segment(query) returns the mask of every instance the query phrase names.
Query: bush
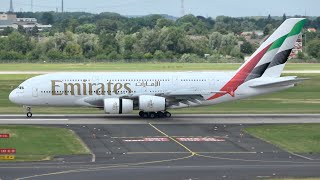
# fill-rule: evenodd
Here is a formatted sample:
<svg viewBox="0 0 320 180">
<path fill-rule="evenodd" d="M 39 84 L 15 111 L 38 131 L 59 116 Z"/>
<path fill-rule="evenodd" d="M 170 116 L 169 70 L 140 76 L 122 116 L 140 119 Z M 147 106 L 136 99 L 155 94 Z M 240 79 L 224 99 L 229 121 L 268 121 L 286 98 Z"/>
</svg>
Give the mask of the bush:
<svg viewBox="0 0 320 180">
<path fill-rule="evenodd" d="M 249 54 L 253 53 L 254 49 L 253 45 L 250 43 L 246 41 L 240 46 L 240 50 L 242 53 Z"/>
<path fill-rule="evenodd" d="M 31 61 L 35 60 L 39 60 L 41 56 L 41 53 L 37 52 L 39 51 L 34 50 L 32 51 L 27 54 L 27 59 L 29 60 L 33 60 Z"/>
<path fill-rule="evenodd" d="M 0 51 L 0 59 L 3 60 L 21 60 L 25 59 L 24 55 L 20 53 L 12 51 Z"/>
<path fill-rule="evenodd" d="M 320 41 L 319 39 L 315 39 L 311 41 L 310 41 L 307 46 L 307 51 L 309 55 L 315 58 L 319 58 L 320 56 L 320 50 L 319 52 L 320 46 Z"/>
<path fill-rule="evenodd" d="M 157 50 L 154 54 L 153 58 L 157 60 L 161 60 L 166 59 L 166 55 L 163 51 L 159 50 Z"/>
<path fill-rule="evenodd" d="M 299 51 L 297 55 L 297 58 L 303 60 L 305 57 L 304 53 Z"/>
<path fill-rule="evenodd" d="M 204 59 L 201 59 L 198 55 L 194 54 L 183 54 L 179 61 L 180 62 L 191 63 L 204 62 Z"/>
<path fill-rule="evenodd" d="M 147 59 L 152 59 L 153 57 L 152 53 L 146 53 L 145 55 L 144 53 L 144 58 Z"/>
<path fill-rule="evenodd" d="M 107 60 L 108 58 L 109 57 L 105 54 L 100 54 L 98 55 L 93 59 L 98 60 Z"/>
<path fill-rule="evenodd" d="M 168 51 L 164 52 L 166 58 L 169 59 L 176 59 L 176 58 L 173 52 L 171 51 Z"/>
<path fill-rule="evenodd" d="M 112 61 L 115 60 L 123 59 L 122 56 L 115 51 L 113 51 L 107 56 L 109 58 L 106 58 Z"/>
<path fill-rule="evenodd" d="M 232 57 L 239 58 L 243 58 L 243 56 L 241 52 L 240 53 L 240 48 L 237 46 L 236 46 L 231 50 L 230 54 Z"/>
<path fill-rule="evenodd" d="M 131 55 L 131 59 L 138 60 L 139 60 L 144 58 L 144 54 L 141 52 L 133 52 Z"/>
<path fill-rule="evenodd" d="M 66 56 L 61 52 L 60 51 L 55 49 L 52 49 L 48 51 L 47 56 L 50 60 L 63 60 L 67 59 L 67 56 Z"/>
<path fill-rule="evenodd" d="M 68 57 L 72 58 L 75 57 L 82 57 L 82 50 L 80 45 L 72 43 L 68 43 L 67 46 L 66 46 L 64 51 Z"/>
</svg>

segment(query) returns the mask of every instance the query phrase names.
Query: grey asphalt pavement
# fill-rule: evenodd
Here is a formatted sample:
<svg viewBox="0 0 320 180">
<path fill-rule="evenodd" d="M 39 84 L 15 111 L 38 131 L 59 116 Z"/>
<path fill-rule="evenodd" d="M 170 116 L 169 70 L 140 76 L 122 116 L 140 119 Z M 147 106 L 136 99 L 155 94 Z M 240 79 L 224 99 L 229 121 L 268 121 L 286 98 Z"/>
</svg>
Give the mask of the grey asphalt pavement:
<svg viewBox="0 0 320 180">
<path fill-rule="evenodd" d="M 90 156 L 57 156 L 53 161 L 20 163 L 0 163 L 0 179 L 104 179 L 121 180 L 130 179 L 134 180 L 153 179 L 180 180 L 245 179 L 252 179 L 288 177 L 320 177 L 320 155 L 314 154 L 293 154 L 285 151 L 275 146 L 244 133 L 243 127 L 255 125 L 262 121 L 277 120 L 284 123 L 297 118 L 301 124 L 302 121 L 311 122 L 307 119 L 319 120 L 319 115 L 220 115 L 213 116 L 209 115 L 190 115 L 178 116 L 171 119 L 143 120 L 131 115 L 123 117 L 113 116 L 76 115 L 46 116 L 40 115 L 35 121 L 23 119 L 32 124 L 36 123 L 42 126 L 64 127 L 75 131 L 92 152 Z M 23 116 L 0 116 L 0 124 L 18 124 L 14 121 L 20 122 Z M 248 124 L 232 123 L 246 120 L 251 119 Z M 92 121 L 98 124 L 87 123 Z M 120 121 L 117 125 L 114 121 Z M 53 122 L 48 124 L 45 122 Z"/>
<path fill-rule="evenodd" d="M 164 119 L 142 119 L 137 115 L 115 115 L 95 114 L 87 115 L 89 114 L 58 115 L 60 114 L 52 115 L 40 115 L 36 114 L 31 118 L 27 118 L 26 115 L 0 115 L 0 124 L 68 124 L 146 124 L 150 123 L 159 124 L 195 124 L 193 123 L 202 124 L 212 123 L 217 124 L 264 124 L 293 123 L 320 123 L 320 114 L 193 114 L 185 115 L 173 114 L 172 118 Z"/>
</svg>

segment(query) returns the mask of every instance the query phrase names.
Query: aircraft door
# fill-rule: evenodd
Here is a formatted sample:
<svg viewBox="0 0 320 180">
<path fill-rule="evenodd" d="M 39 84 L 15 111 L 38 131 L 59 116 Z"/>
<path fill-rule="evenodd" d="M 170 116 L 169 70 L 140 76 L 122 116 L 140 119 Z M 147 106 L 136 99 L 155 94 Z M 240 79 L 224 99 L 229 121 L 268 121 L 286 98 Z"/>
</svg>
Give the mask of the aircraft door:
<svg viewBox="0 0 320 180">
<path fill-rule="evenodd" d="M 38 88 L 33 88 L 32 93 L 33 98 L 34 97 L 38 97 Z"/>
<path fill-rule="evenodd" d="M 99 84 L 101 79 L 103 78 L 101 77 L 100 77 L 99 73 L 92 73 L 91 83 L 92 82 L 94 84 Z M 97 88 L 95 85 L 92 90 L 94 91 L 93 94 L 93 95 L 97 94 L 94 92 L 98 89 Z"/>
<path fill-rule="evenodd" d="M 209 78 L 206 80 L 207 82 L 208 89 L 215 89 L 216 83 L 215 84 L 216 79 L 213 78 Z"/>
<path fill-rule="evenodd" d="M 92 76 L 92 82 L 97 83 L 99 83 L 99 81 L 101 78 L 98 73 L 93 73 Z"/>
<path fill-rule="evenodd" d="M 175 87 L 179 87 L 180 83 L 179 82 L 179 76 L 173 76 L 172 79 L 173 84 Z"/>
</svg>

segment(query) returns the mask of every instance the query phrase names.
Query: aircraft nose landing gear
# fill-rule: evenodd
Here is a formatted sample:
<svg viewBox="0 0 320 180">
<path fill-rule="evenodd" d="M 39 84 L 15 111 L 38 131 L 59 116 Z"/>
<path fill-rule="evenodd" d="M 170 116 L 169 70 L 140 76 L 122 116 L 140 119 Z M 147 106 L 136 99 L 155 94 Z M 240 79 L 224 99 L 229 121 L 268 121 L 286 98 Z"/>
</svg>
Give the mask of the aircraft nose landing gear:
<svg viewBox="0 0 320 180">
<path fill-rule="evenodd" d="M 30 112 L 28 112 L 27 115 L 28 118 L 31 118 L 32 117 L 32 113 Z"/>
<path fill-rule="evenodd" d="M 26 107 L 27 113 L 27 117 L 30 118 L 33 116 L 32 112 L 31 111 L 31 107 Z"/>
</svg>

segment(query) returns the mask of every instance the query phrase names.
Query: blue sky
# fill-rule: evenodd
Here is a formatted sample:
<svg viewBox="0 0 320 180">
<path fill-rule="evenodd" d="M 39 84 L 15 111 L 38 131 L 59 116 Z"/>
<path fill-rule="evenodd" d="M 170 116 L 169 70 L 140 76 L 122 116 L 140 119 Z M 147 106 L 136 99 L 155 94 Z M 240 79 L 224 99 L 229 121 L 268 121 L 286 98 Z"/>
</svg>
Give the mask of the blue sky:
<svg viewBox="0 0 320 180">
<path fill-rule="evenodd" d="M 310 16 L 320 16 L 319 6 L 320 8 L 320 1 L 316 0 L 267 0 L 263 1 L 255 0 L 185 0 L 185 10 L 186 14 L 190 14 L 214 17 L 221 15 L 232 16 L 236 17 L 241 16 L 266 16 L 270 14 L 274 16 L 281 16 L 284 12 L 288 15 L 304 15 L 305 13 Z M 94 13 L 107 12 L 116 12 L 125 15 L 136 15 L 159 14 L 167 14 L 179 17 L 181 14 L 181 0 L 64 0 L 65 4 L 65 11 L 85 11 Z M 61 7 L 61 0 L 33 0 L 34 6 L 34 11 L 55 11 L 56 9 Z M 15 11 L 30 11 L 31 7 L 30 5 L 32 0 L 13 0 Z M 7 11 L 9 8 L 9 4 L 10 0 L 0 0 L 0 11 Z"/>
</svg>

